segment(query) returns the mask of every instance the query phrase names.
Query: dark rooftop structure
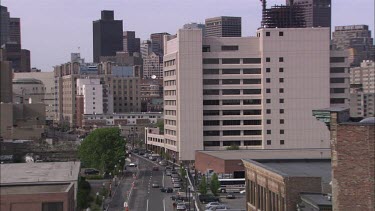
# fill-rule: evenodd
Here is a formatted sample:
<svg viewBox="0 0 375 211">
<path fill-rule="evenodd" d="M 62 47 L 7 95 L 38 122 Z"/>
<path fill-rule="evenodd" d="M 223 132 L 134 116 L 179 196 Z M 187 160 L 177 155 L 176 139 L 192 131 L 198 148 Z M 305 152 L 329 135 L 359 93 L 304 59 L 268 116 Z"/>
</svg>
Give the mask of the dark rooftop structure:
<svg viewBox="0 0 375 211">
<path fill-rule="evenodd" d="M 300 194 L 301 202 L 296 206 L 302 211 L 318 211 L 322 210 L 323 211 L 327 211 L 332 210 L 332 206 L 331 195 L 327 194 L 315 193 L 302 193 Z"/>
</svg>

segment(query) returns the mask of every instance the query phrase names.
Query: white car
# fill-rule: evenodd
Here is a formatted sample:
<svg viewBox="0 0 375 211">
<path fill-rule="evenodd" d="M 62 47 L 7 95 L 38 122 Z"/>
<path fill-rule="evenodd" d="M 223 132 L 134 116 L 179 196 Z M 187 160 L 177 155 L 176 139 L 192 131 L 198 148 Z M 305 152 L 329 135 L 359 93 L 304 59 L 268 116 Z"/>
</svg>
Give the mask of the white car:
<svg viewBox="0 0 375 211">
<path fill-rule="evenodd" d="M 206 211 L 215 211 L 228 210 L 229 208 L 227 206 L 223 205 L 219 205 L 217 206 L 212 206 L 205 210 Z"/>
<path fill-rule="evenodd" d="M 127 166 L 132 167 L 136 167 L 138 166 L 134 163 L 131 163 Z"/>
<path fill-rule="evenodd" d="M 176 209 L 179 210 L 186 210 L 186 205 L 183 203 L 178 203 Z"/>
<path fill-rule="evenodd" d="M 246 190 L 242 190 L 241 192 L 240 190 L 240 194 L 245 194 L 246 192 Z"/>
<path fill-rule="evenodd" d="M 206 207 L 207 208 L 209 208 L 213 206 L 217 206 L 222 205 L 221 203 L 217 202 L 211 202 L 207 204 Z"/>
</svg>

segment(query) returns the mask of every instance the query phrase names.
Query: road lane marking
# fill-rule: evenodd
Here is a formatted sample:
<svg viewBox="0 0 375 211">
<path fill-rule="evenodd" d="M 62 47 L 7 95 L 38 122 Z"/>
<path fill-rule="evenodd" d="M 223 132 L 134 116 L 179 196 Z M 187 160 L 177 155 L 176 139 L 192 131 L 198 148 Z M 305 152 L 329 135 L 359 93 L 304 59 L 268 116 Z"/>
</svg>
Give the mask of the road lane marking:
<svg viewBox="0 0 375 211">
<path fill-rule="evenodd" d="M 165 205 L 165 199 L 163 199 L 163 207 L 164 211 L 166 210 Z"/>
<path fill-rule="evenodd" d="M 164 171 L 163 174 L 163 178 L 162 183 L 163 187 L 165 187 L 164 176 Z"/>
<path fill-rule="evenodd" d="M 147 199 L 146 211 L 148 211 L 148 206 L 149 200 Z"/>
</svg>

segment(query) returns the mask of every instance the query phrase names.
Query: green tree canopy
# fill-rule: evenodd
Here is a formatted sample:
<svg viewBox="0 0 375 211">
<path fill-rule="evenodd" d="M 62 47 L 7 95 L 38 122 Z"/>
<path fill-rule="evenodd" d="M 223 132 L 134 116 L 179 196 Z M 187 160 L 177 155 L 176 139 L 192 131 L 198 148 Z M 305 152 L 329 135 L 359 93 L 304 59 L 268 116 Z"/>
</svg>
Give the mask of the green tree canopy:
<svg viewBox="0 0 375 211">
<path fill-rule="evenodd" d="M 115 165 L 118 165 L 119 160 L 123 159 L 125 155 L 125 140 L 121 137 L 119 128 L 101 128 L 95 130 L 88 135 L 82 142 L 79 148 L 79 156 L 84 165 L 88 167 L 96 168 L 102 171 L 111 172 L 115 169 Z"/>
<path fill-rule="evenodd" d="M 211 192 L 216 196 L 217 194 L 218 196 L 218 191 L 220 187 L 220 183 L 218 179 L 218 177 L 216 173 L 214 173 L 211 178 L 210 187 Z"/>
<path fill-rule="evenodd" d="M 164 133 L 164 120 L 158 120 L 156 124 L 156 125 L 160 130 L 161 133 Z"/>
<path fill-rule="evenodd" d="M 207 194 L 207 183 L 206 178 L 207 177 L 203 176 L 201 181 L 199 185 L 199 192 L 204 195 Z"/>
</svg>

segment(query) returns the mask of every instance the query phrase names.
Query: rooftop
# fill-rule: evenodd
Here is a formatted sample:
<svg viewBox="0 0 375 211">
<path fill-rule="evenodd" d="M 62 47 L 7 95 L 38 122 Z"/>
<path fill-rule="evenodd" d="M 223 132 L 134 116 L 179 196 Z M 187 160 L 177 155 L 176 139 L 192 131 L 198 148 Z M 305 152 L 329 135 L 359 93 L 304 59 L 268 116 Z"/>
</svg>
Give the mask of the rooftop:
<svg viewBox="0 0 375 211">
<path fill-rule="evenodd" d="M 0 195 L 4 195 L 21 194 L 19 193 L 26 194 L 31 194 L 48 193 L 52 193 L 67 192 L 73 184 L 74 183 L 68 183 L 70 184 L 66 184 L 46 185 L 35 185 L 9 186 L 5 186 L 1 187 L 0 191 Z"/>
<path fill-rule="evenodd" d="M 17 79 L 13 79 L 13 84 L 43 84 L 42 81 L 34 78 L 19 78 Z"/>
<path fill-rule="evenodd" d="M 316 193 L 301 193 L 300 196 L 301 196 L 301 200 L 315 207 L 319 208 L 319 206 L 332 206 L 332 201 L 329 200 L 327 195 L 326 194 Z"/>
<path fill-rule="evenodd" d="M 331 159 L 331 153 L 330 149 L 321 148 L 323 149 L 272 149 L 264 150 L 266 149 L 256 150 L 237 150 L 215 151 L 200 151 L 198 152 L 203 153 L 225 160 L 240 160 L 245 159 L 262 160 L 285 159 L 283 160 L 306 159 Z"/>
<path fill-rule="evenodd" d="M 46 162 L 44 163 L 24 163 L 4 164 L 0 164 L 0 185 L 31 184 L 46 184 L 64 182 L 69 182 L 78 180 L 78 176 L 80 171 L 80 162 Z"/>
</svg>

